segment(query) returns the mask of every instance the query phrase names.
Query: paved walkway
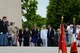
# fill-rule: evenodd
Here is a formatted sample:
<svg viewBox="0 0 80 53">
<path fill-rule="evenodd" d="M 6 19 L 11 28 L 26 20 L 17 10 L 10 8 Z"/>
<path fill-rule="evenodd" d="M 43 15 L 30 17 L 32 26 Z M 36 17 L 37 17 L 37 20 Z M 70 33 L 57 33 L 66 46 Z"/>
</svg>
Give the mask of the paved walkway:
<svg viewBox="0 0 80 53">
<path fill-rule="evenodd" d="M 58 53 L 58 47 L 0 47 L 0 53 Z M 68 52 L 66 53 L 70 53 L 70 47 L 66 48 L 68 49 Z M 80 46 L 78 49 L 78 53 L 80 53 Z"/>
</svg>

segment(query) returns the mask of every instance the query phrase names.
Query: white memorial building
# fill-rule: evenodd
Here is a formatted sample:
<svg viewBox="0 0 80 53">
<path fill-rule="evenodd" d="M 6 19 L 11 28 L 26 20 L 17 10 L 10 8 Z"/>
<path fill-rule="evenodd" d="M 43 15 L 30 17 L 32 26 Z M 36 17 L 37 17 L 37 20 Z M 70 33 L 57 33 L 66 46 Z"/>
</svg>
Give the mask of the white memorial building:
<svg viewBox="0 0 80 53">
<path fill-rule="evenodd" d="M 2 18 L 4 16 L 8 17 L 8 20 L 11 22 L 15 22 L 15 25 L 20 28 L 22 28 L 22 22 L 21 18 L 22 20 L 21 15 L 21 0 L 0 0 L 0 18 Z"/>
</svg>

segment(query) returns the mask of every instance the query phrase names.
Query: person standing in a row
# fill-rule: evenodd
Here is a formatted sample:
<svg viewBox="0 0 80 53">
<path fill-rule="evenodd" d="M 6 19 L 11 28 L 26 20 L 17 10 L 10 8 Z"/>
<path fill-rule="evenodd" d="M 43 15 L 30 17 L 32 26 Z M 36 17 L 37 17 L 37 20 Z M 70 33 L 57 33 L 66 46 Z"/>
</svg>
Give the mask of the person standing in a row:
<svg viewBox="0 0 80 53">
<path fill-rule="evenodd" d="M 49 30 L 47 30 L 45 25 L 43 25 L 42 28 L 40 35 L 43 43 L 43 46 L 47 47 L 47 31 Z"/>
<path fill-rule="evenodd" d="M 32 30 L 32 41 L 35 46 L 37 46 L 38 40 L 38 30 L 36 26 L 34 26 Z"/>
<path fill-rule="evenodd" d="M 23 32 L 23 30 L 21 29 L 19 29 L 18 39 L 19 43 L 19 46 L 23 45 L 22 44 Z"/>
<path fill-rule="evenodd" d="M 68 26 L 67 25 L 67 30 L 69 42 L 68 41 L 68 46 L 72 45 L 71 44 L 71 40 L 73 29 L 73 25 L 72 24 Z"/>
<path fill-rule="evenodd" d="M 76 34 L 77 46 L 80 46 L 80 25 L 77 25 L 76 28 Z"/>
<path fill-rule="evenodd" d="M 54 41 L 54 32 L 53 28 L 49 25 L 48 26 L 48 33 L 47 33 L 48 45 L 48 46 L 52 47 L 50 46 L 54 46 L 55 42 Z"/>
<path fill-rule="evenodd" d="M 0 46 L 6 46 L 7 44 L 6 40 L 7 41 L 6 33 L 8 32 L 8 30 L 7 26 L 5 22 L 7 21 L 7 17 L 3 16 L 2 20 L 0 20 Z"/>
<path fill-rule="evenodd" d="M 24 41 L 23 42 L 23 46 L 29 46 L 29 44 L 30 32 L 28 28 L 26 28 L 25 30 L 24 28 L 23 35 Z"/>
<path fill-rule="evenodd" d="M 16 35 L 16 30 L 14 25 L 16 24 L 13 22 L 11 22 L 9 28 L 8 26 L 8 30 L 11 36 L 12 41 L 10 42 L 12 42 L 12 46 L 17 46 Z"/>
</svg>

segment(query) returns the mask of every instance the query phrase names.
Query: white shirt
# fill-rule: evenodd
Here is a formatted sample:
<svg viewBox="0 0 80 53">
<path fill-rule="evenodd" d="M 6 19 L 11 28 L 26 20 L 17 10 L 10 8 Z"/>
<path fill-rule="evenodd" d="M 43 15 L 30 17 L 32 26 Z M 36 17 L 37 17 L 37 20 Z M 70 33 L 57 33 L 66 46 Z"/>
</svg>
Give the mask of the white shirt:
<svg viewBox="0 0 80 53">
<path fill-rule="evenodd" d="M 76 28 L 76 34 L 79 34 L 79 30 L 80 29 Z"/>
<path fill-rule="evenodd" d="M 71 29 L 69 25 L 67 28 L 68 34 L 71 34 L 72 36 L 73 29 L 72 27 Z"/>
<path fill-rule="evenodd" d="M 41 39 L 47 39 L 47 34 L 48 30 L 46 29 L 42 29 L 40 35 Z"/>
</svg>

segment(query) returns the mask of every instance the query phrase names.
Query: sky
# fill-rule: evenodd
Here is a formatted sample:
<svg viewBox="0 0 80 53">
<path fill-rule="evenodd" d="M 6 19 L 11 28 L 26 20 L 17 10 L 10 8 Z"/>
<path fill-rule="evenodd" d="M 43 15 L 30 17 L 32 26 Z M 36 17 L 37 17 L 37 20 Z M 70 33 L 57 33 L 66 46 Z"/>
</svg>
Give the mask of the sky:
<svg viewBox="0 0 80 53">
<path fill-rule="evenodd" d="M 44 18 L 46 18 L 47 9 L 48 3 L 49 5 L 49 0 L 36 0 L 38 1 L 38 5 L 37 8 L 38 6 L 37 13 L 37 14 L 43 17 Z M 26 20 L 24 16 L 22 16 L 22 19 L 24 22 L 28 20 L 27 19 Z M 23 10 L 24 13 L 27 13 L 25 12 L 27 11 Z"/>
<path fill-rule="evenodd" d="M 47 9 L 48 3 L 49 5 L 49 0 L 36 0 L 38 1 L 38 5 L 37 14 L 38 14 L 43 17 L 46 17 Z"/>
</svg>

